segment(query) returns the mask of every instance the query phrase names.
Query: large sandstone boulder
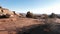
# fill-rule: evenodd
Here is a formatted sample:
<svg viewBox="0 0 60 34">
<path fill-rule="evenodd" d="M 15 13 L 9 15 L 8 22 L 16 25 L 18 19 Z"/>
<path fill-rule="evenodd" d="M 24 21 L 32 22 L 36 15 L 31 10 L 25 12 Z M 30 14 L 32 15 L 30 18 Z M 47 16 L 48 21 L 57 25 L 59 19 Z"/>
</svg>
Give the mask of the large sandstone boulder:
<svg viewBox="0 0 60 34">
<path fill-rule="evenodd" d="M 0 7 L 0 18 L 3 17 L 1 18 L 7 17 L 11 17 L 9 16 L 14 14 L 14 13 L 8 9 Z"/>
<path fill-rule="evenodd" d="M 12 14 L 14 13 L 12 12 L 8 9 L 4 8 L 0 8 L 0 13 L 9 14 L 11 15 Z"/>
<path fill-rule="evenodd" d="M 22 15 L 15 13 L 15 11 L 10 11 L 9 9 L 3 8 L 0 6 L 0 18 L 3 17 L 1 18 L 10 17 L 20 17 Z"/>
</svg>

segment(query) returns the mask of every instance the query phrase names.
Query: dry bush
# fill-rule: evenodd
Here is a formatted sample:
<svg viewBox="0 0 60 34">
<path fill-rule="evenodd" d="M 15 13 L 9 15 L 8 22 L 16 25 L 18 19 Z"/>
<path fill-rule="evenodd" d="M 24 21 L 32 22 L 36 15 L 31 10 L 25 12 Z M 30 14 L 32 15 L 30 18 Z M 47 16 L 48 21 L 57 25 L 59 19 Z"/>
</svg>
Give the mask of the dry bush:
<svg viewBox="0 0 60 34">
<path fill-rule="evenodd" d="M 33 18 L 33 15 L 29 10 L 26 15 L 27 18 Z"/>
<path fill-rule="evenodd" d="M 3 7 L 1 6 L 0 6 L 1 9 Z"/>
<path fill-rule="evenodd" d="M 42 14 L 42 16 L 45 16 L 40 18 L 47 19 L 48 17 L 48 15 L 47 14 Z"/>
<path fill-rule="evenodd" d="M 0 18 L 9 18 L 11 16 L 8 14 L 4 15 L 3 13 L 1 16 L 0 14 Z"/>
<path fill-rule="evenodd" d="M 53 13 L 48 17 L 52 18 L 56 18 L 57 16 L 57 15 Z"/>
<path fill-rule="evenodd" d="M 16 15 L 15 11 L 13 11 L 13 14 Z"/>
</svg>

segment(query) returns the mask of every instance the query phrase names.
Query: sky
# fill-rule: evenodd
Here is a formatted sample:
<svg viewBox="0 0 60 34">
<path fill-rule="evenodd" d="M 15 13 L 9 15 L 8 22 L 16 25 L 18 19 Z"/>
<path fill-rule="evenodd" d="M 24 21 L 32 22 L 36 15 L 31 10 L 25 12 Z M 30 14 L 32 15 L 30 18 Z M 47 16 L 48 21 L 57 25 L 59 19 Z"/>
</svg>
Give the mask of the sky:
<svg viewBox="0 0 60 34">
<path fill-rule="evenodd" d="M 29 11 L 36 14 L 52 14 L 50 13 L 60 14 L 60 0 L 0 0 L 0 6 L 5 7 L 3 8 L 8 8 L 9 10 L 18 12 L 19 13 L 27 13 L 27 11 Z"/>
</svg>

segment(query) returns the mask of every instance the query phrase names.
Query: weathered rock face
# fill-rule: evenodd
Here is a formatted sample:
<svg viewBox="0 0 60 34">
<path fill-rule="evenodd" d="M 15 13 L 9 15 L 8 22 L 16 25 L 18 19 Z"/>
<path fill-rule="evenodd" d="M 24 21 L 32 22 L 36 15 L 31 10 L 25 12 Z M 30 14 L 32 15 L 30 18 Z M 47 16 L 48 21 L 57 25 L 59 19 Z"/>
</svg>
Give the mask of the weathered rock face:
<svg viewBox="0 0 60 34">
<path fill-rule="evenodd" d="M 4 8 L 1 7 L 0 10 L 0 18 L 5 18 L 9 17 L 14 14 L 13 12 L 8 9 Z"/>
<path fill-rule="evenodd" d="M 8 9 L 4 8 L 0 8 L 0 13 L 9 14 L 13 14 L 13 12 L 12 12 Z"/>
<path fill-rule="evenodd" d="M 0 7 L 0 18 L 3 17 L 7 17 L 5 16 L 10 17 L 20 17 L 21 15 L 14 12 L 16 11 L 11 11 L 8 9 Z"/>
</svg>

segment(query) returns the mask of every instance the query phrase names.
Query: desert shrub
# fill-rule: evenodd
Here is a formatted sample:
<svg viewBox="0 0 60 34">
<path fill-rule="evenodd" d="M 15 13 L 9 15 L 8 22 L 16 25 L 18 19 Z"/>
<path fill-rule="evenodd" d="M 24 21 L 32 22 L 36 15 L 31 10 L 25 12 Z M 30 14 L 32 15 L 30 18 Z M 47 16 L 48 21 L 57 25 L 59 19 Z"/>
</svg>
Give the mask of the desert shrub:
<svg viewBox="0 0 60 34">
<path fill-rule="evenodd" d="M 1 5 L 0 8 L 2 8 Z"/>
<path fill-rule="evenodd" d="M 26 15 L 26 17 L 31 18 L 33 18 L 33 15 L 29 10 Z"/>
<path fill-rule="evenodd" d="M 11 16 L 8 14 L 4 15 L 3 13 L 1 16 L 0 14 L 0 18 L 9 18 Z"/>
<path fill-rule="evenodd" d="M 57 15 L 53 13 L 48 17 L 52 18 L 56 18 L 57 16 Z"/>
<path fill-rule="evenodd" d="M 41 15 L 45 17 L 41 17 L 44 19 L 48 18 L 48 15 L 46 14 Z"/>
<path fill-rule="evenodd" d="M 43 14 L 41 15 L 34 15 L 34 17 L 32 18 L 37 19 L 44 19 L 48 18 L 48 15 L 47 14 Z"/>
<path fill-rule="evenodd" d="M 14 15 L 16 15 L 15 11 L 13 11 Z"/>
</svg>

